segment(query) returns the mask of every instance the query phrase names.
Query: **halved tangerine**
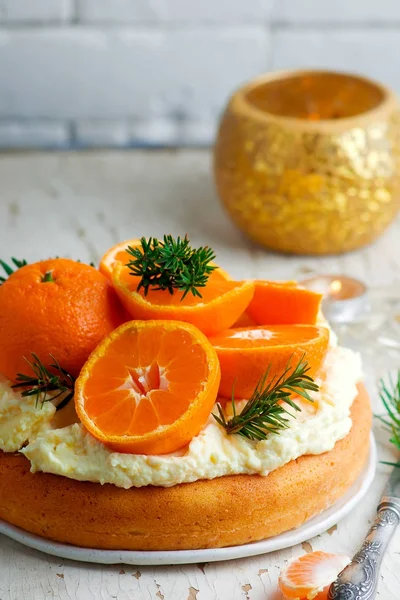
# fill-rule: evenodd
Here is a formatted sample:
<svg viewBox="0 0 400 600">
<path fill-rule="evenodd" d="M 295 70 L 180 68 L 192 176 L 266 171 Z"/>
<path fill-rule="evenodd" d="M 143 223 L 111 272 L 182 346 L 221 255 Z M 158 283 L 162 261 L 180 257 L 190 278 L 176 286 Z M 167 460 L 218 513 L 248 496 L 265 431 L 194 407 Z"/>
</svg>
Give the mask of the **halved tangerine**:
<svg viewBox="0 0 400 600">
<path fill-rule="evenodd" d="M 219 393 L 222 397 L 230 398 L 234 387 L 235 397 L 247 399 L 251 397 L 260 379 L 269 368 L 268 383 L 281 375 L 290 361 L 290 365 L 294 368 L 303 355 L 310 368 L 308 375 L 314 377 L 323 362 L 329 343 L 329 330 L 324 327 L 301 325 L 271 325 L 229 329 L 215 336 L 209 338 L 217 352 L 221 368 L 221 380 Z"/>
<path fill-rule="evenodd" d="M 253 295 L 254 285 L 252 281 L 239 281 L 225 280 L 214 272 L 210 277 L 205 287 L 199 288 L 202 298 L 196 297 L 189 292 L 182 301 L 182 292 L 177 290 L 171 295 L 168 290 L 155 290 L 150 288 L 145 296 L 143 288 L 136 291 L 141 278 L 131 275 L 130 269 L 117 264 L 113 271 L 113 284 L 120 298 L 126 309 L 134 319 L 166 319 L 179 320 L 191 323 L 198 327 L 205 335 L 213 335 L 231 326 L 244 311 L 248 305 Z"/>
<path fill-rule="evenodd" d="M 267 281 L 257 280 L 255 283 L 255 290 L 253 298 L 248 307 L 247 311 L 251 318 L 259 325 L 282 324 L 315 324 L 316 322 L 322 298 L 322 295 L 307 289 L 301 287 L 295 282 L 291 281 L 285 282 Z"/>
<path fill-rule="evenodd" d="M 285 598 L 301 600 L 321 600 L 328 597 L 328 591 L 331 584 L 337 577 L 340 572 L 349 564 L 350 560 L 347 556 L 316 551 L 304 555 L 299 558 L 292 561 L 282 572 L 279 578 L 279 587 Z"/>
<path fill-rule="evenodd" d="M 103 256 L 99 265 L 99 270 L 107 277 L 111 280 L 112 278 L 112 273 L 114 268 L 117 264 L 125 266 L 132 260 L 133 256 L 126 251 L 129 246 L 133 248 L 141 246 L 140 239 L 135 238 L 133 239 L 124 241 L 117 244 L 110 248 Z M 212 279 L 219 280 L 230 280 L 231 278 L 227 272 L 212 262 L 211 264 L 218 267 L 212 272 Z"/>
<path fill-rule="evenodd" d="M 181 448 L 200 432 L 208 418 L 217 395 L 220 378 L 220 368 L 216 352 L 204 335 L 192 325 L 174 321 L 131 321 L 119 327 L 103 340 L 86 362 L 76 382 L 75 393 L 75 405 L 78 416 L 85 427 L 92 435 L 110 447 L 121 452 L 148 454 L 166 454 Z"/>
<path fill-rule="evenodd" d="M 132 260 L 132 256 L 127 251 L 127 247 L 135 247 L 140 245 L 140 240 L 136 238 L 124 241 L 117 244 L 107 250 L 107 251 L 100 260 L 99 269 L 103 274 L 111 280 L 113 269 L 116 264 L 120 264 L 125 265 Z"/>
</svg>

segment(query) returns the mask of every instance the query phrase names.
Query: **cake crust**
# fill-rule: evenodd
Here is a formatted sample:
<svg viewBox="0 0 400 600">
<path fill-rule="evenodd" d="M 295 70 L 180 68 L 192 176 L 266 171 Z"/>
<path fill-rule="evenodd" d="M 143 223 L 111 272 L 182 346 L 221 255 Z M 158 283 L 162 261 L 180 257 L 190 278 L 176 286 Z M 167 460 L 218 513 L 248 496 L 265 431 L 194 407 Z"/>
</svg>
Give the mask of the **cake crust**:
<svg viewBox="0 0 400 600">
<path fill-rule="evenodd" d="M 368 457 L 371 422 L 371 408 L 365 386 L 361 385 L 351 410 L 353 425 L 348 435 L 336 443 L 331 451 L 318 455 L 305 455 L 275 470 L 265 477 L 257 475 L 235 475 L 177 485 L 169 488 L 150 486 L 125 490 L 112 485 L 78 481 L 46 473 L 30 473 L 30 462 L 20 453 L 0 453 L 0 518 L 27 531 L 45 538 L 84 547 L 125 550 L 177 550 L 221 547 L 242 544 L 268 538 L 299 526 L 331 505 L 343 495 L 359 476 Z"/>
</svg>

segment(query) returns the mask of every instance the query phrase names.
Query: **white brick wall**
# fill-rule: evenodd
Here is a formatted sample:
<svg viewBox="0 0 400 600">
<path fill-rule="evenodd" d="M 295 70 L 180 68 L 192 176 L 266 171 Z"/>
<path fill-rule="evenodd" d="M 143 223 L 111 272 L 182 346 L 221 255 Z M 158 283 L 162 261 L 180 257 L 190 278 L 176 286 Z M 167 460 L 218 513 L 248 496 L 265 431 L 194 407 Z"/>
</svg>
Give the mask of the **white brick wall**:
<svg viewBox="0 0 400 600">
<path fill-rule="evenodd" d="M 37 119 L 26 121 L 20 119 L 18 120 L 0 120 L 0 148 L 32 148 L 36 147 L 49 148 L 60 148 L 67 147 L 70 142 L 70 133 L 67 124 L 60 122 L 54 122 L 43 119 L 41 120 Z"/>
<path fill-rule="evenodd" d="M 63 22 L 70 20 L 73 16 L 73 0 L 2 0 L 0 4 L 1 18 L 7 23 L 17 22 L 22 23 L 33 23 L 38 22 L 40 23 Z"/>
<path fill-rule="evenodd" d="M 82 120 L 80 119 L 74 123 L 74 140 L 78 146 L 89 147 L 112 147 L 127 146 L 130 141 L 128 126 L 128 122 L 123 120 L 93 119 Z"/>
<path fill-rule="evenodd" d="M 0 32 L 0 117 L 45 117 L 70 119 L 89 118 L 131 118 L 155 116 L 170 117 L 215 115 L 226 100 L 227 93 L 240 83 L 264 70 L 268 55 L 268 38 L 262 28 L 253 26 L 217 29 L 204 27 L 163 31 L 156 29 L 112 28 L 102 30 L 86 26 L 79 27 L 20 29 Z"/>
<path fill-rule="evenodd" d="M 400 20 L 400 4 L 399 0 L 276 0 L 274 7 L 274 22 L 288 23 L 294 26 L 305 23 L 346 24 L 350 25 L 371 23 L 371 25 L 383 23 L 392 23 L 394 19 Z"/>
<path fill-rule="evenodd" d="M 57 147 L 208 144 L 213 140 L 218 116 L 232 91 L 246 80 L 264 71 L 281 68 L 322 67 L 356 71 L 380 79 L 400 92 L 400 63 L 398 57 L 400 37 L 400 0 L 29 0 L 0 0 L 0 147 L 43 146 Z"/>
<path fill-rule="evenodd" d="M 162 24 L 175 23 L 196 25 L 217 23 L 228 24 L 259 23 L 266 20 L 271 13 L 273 5 L 273 0 L 80 0 L 78 7 L 78 17 L 83 22 L 108 24 L 113 23 L 125 24 L 130 23 L 155 23 Z"/>
</svg>

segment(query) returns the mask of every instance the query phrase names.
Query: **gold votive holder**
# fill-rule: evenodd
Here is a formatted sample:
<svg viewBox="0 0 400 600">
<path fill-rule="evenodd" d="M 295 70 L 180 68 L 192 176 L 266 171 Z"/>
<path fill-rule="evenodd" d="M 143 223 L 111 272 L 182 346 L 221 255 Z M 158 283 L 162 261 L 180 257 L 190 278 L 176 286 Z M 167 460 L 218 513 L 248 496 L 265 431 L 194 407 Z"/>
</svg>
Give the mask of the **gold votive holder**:
<svg viewBox="0 0 400 600">
<path fill-rule="evenodd" d="M 216 186 L 223 205 L 237 226 L 254 241 L 268 248 L 294 254 L 320 254 L 339 253 L 355 249 L 369 243 L 379 236 L 394 218 L 400 206 L 400 114 L 398 101 L 390 90 L 379 84 L 360 76 L 324 71 L 288 71 L 271 73 L 257 78 L 234 93 L 221 120 L 214 151 L 214 167 Z"/>
</svg>

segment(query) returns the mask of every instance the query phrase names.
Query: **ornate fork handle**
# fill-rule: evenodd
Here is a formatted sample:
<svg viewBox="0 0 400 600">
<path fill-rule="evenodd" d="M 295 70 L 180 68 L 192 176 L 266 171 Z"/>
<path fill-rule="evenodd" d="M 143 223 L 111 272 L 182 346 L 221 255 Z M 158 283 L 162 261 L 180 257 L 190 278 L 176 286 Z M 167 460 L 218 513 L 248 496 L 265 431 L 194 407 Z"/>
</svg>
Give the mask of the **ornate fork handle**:
<svg viewBox="0 0 400 600">
<path fill-rule="evenodd" d="M 340 574 L 329 590 L 328 600 L 372 600 L 375 596 L 377 585 L 380 565 L 386 548 L 400 521 L 400 508 L 397 502 L 392 502 L 390 498 L 385 498 L 379 506 L 377 516 L 362 546 L 351 562 Z"/>
</svg>

